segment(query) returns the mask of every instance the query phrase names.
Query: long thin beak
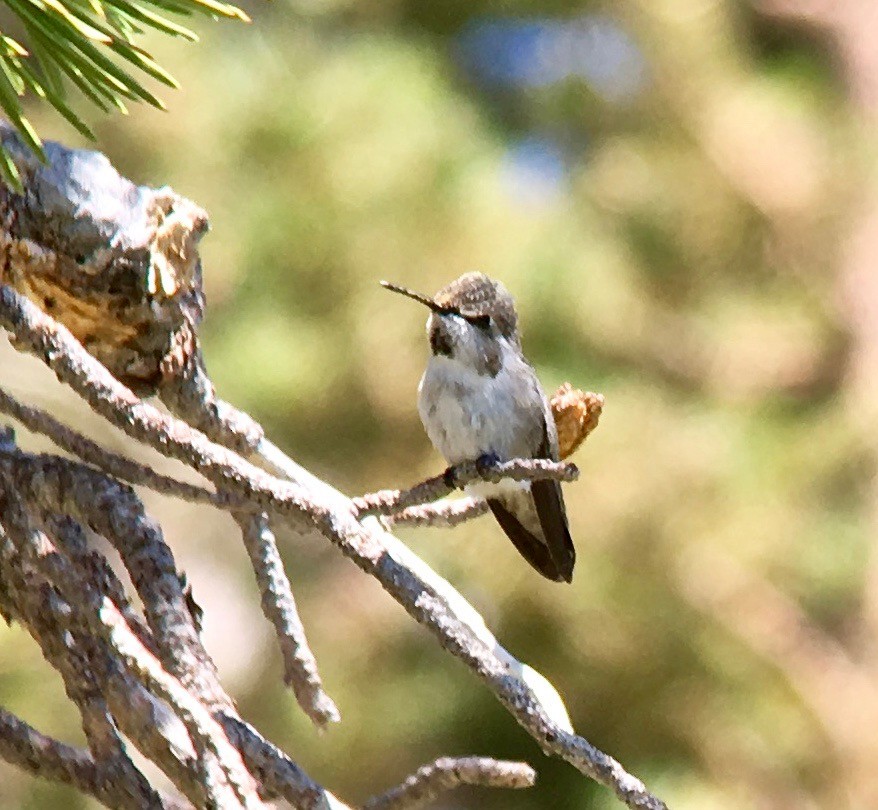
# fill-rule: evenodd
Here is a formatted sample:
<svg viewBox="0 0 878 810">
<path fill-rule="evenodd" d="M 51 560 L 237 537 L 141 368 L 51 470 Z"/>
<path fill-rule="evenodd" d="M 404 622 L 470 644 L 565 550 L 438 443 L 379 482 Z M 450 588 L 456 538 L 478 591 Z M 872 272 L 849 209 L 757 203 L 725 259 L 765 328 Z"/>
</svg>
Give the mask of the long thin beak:
<svg viewBox="0 0 878 810">
<path fill-rule="evenodd" d="M 404 287 L 382 280 L 380 282 L 381 286 L 390 291 L 398 293 L 410 298 L 426 306 L 434 312 L 442 314 L 446 314 L 447 310 L 436 303 L 433 299 Z"/>
</svg>

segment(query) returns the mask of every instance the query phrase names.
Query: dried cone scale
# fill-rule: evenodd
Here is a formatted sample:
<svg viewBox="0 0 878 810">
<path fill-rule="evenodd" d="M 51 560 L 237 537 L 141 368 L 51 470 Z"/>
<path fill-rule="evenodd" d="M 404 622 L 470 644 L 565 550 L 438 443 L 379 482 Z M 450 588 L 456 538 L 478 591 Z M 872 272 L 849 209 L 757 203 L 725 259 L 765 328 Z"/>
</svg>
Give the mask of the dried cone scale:
<svg viewBox="0 0 878 810">
<path fill-rule="evenodd" d="M 550 402 L 558 433 L 560 456 L 562 460 L 568 458 L 597 426 L 604 402 L 602 395 L 573 388 L 571 384 L 564 382 L 553 395 Z"/>
</svg>

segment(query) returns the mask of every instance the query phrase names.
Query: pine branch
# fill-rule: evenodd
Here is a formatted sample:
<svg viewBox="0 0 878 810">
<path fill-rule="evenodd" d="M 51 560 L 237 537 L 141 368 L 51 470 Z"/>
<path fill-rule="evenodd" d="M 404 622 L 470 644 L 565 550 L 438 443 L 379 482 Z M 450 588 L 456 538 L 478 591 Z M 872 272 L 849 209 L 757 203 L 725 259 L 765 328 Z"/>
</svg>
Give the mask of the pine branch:
<svg viewBox="0 0 878 810">
<path fill-rule="evenodd" d="M 266 609 L 287 652 L 288 673 L 304 709 L 324 697 L 270 529 L 286 524 L 304 540 L 327 541 L 381 585 L 451 655 L 463 662 L 542 749 L 610 788 L 628 807 L 661 810 L 665 805 L 615 760 L 574 732 L 562 700 L 547 680 L 505 650 L 465 599 L 372 518 L 359 514 L 354 502 L 306 471 L 271 444 L 254 421 L 217 399 L 201 362 L 197 328 L 203 310 L 197 242 L 207 222 L 203 211 L 170 193 L 133 188 L 98 156 L 80 152 L 74 162 L 62 147 L 47 144 L 47 155 L 62 158 L 53 174 L 44 171 L 15 141 L 14 153 L 37 192 L 0 195 L 4 276 L 0 280 L 0 323 L 17 349 L 34 354 L 99 414 L 139 442 L 186 464 L 213 483 L 218 498 L 209 500 L 241 517 Z M 197 805 L 259 806 L 261 800 L 280 795 L 300 807 L 344 806 L 238 717 L 201 642 L 197 610 L 162 533 L 131 488 L 114 477 L 123 475 L 173 491 L 176 485 L 144 474 L 6 397 L 1 405 L 82 454 L 79 461 L 20 452 L 9 435 L 0 435 L 0 525 L 5 524 L 16 554 L 5 559 L 0 579 L 0 607 L 7 616 L 17 615 L 42 639 L 69 623 L 97 645 L 94 654 L 83 658 L 103 699 L 92 708 L 111 714 L 121 731 L 167 774 L 179 790 Z M 522 786 L 530 779 L 526 766 L 442 760 L 406 781 L 399 789 L 413 802 L 460 782 Z M 110 541 L 120 554 L 143 606 L 145 622 L 134 614 L 113 578 L 91 563 L 77 535 L 76 525 L 87 525 Z M 130 254 L 109 257 L 94 273 L 70 256 L 90 256 L 76 241 L 88 237 L 91 210 L 119 210 L 118 222 L 102 221 L 101 245 L 132 245 L 109 231 L 139 235 Z M 576 476 L 572 464 L 514 464 L 492 469 L 463 469 L 442 477 L 427 495 L 443 494 L 470 475 Z M 569 391 L 568 412 L 573 438 L 580 441 L 596 424 L 601 398 Z M 20 604 L 38 596 L 56 606 L 49 628 L 42 628 Z M 52 241 L 41 242 L 36 206 L 51 204 Z M 424 501 L 420 497 L 387 498 L 388 508 Z M 142 397 L 158 393 L 172 413 L 161 410 Z M 77 183 L 63 181 L 63 167 L 76 164 Z M 162 723 L 143 721 L 162 705 Z M 49 299 L 62 302 L 49 314 L 40 307 Z M 19 577 L 30 577 L 38 587 L 18 586 Z M 125 302 L 108 291 L 129 290 Z M 137 208 L 125 207 L 121 199 L 138 199 Z M 89 335 L 89 353 L 77 334 Z M 137 329 L 114 330 L 120 322 Z"/>
<path fill-rule="evenodd" d="M 248 16 L 238 7 L 220 0 L 91 0 L 87 3 L 65 0 L 41 3 L 34 0 L 5 0 L 9 9 L 18 19 L 26 34 L 20 41 L 0 35 L 0 106 L 23 141 L 42 161 L 47 160 L 41 139 L 23 112 L 23 101 L 30 96 L 54 108 L 80 134 L 91 140 L 95 138 L 75 108 L 81 102 L 69 102 L 69 91 L 74 87 L 89 105 L 107 111 L 114 107 L 124 111 L 128 101 L 143 102 L 164 110 L 164 103 L 143 84 L 144 77 L 176 89 L 179 84 L 139 43 L 145 33 L 151 30 L 197 43 L 197 35 L 174 19 L 197 14 L 214 18 L 221 16 L 249 22 Z M 5 146 L 0 145 L 0 176 L 16 190 L 22 190 L 23 178 Z"/>
</svg>

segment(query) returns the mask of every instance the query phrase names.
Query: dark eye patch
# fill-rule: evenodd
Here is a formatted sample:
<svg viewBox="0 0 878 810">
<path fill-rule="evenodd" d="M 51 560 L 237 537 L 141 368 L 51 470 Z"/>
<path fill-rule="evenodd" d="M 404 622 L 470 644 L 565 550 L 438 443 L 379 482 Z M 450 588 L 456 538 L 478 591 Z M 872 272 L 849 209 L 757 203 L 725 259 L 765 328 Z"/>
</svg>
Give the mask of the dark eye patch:
<svg viewBox="0 0 878 810">
<path fill-rule="evenodd" d="M 460 317 L 480 329 L 486 330 L 490 329 L 491 319 L 489 315 L 468 315 L 464 313 L 456 306 L 447 306 L 442 308 L 441 314 L 446 315 L 455 315 Z"/>
</svg>

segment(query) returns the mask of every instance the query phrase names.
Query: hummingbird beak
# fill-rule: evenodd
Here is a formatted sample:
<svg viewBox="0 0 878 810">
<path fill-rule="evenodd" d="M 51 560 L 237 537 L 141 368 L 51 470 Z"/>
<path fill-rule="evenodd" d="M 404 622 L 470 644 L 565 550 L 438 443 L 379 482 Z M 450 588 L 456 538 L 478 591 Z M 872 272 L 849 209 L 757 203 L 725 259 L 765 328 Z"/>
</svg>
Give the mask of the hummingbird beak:
<svg viewBox="0 0 878 810">
<path fill-rule="evenodd" d="M 404 287 L 382 280 L 380 282 L 381 286 L 390 291 L 395 292 L 410 298 L 428 307 L 430 310 L 439 314 L 448 314 L 448 310 L 437 304 L 433 299 Z"/>
</svg>

